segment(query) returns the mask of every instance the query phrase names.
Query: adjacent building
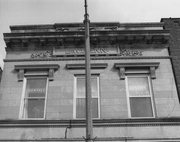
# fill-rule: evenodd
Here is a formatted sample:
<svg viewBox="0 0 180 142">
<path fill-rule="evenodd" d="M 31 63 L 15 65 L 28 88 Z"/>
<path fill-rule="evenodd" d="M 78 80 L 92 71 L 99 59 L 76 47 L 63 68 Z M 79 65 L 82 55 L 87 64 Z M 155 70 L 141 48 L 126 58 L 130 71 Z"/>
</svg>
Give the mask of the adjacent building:
<svg viewBox="0 0 180 142">
<path fill-rule="evenodd" d="M 179 102 L 180 96 L 180 82 L 179 65 L 180 61 L 179 56 L 180 19 L 174 18 L 169 19 L 163 18 L 161 22 L 153 23 L 116 23 L 112 22 L 94 23 L 90 23 L 91 63 L 91 79 L 92 101 L 93 131 L 94 141 L 106 142 L 118 141 L 129 142 L 174 141 L 180 141 L 180 106 Z M 7 46 L 6 48 L 7 54 L 4 60 L 4 65 L 0 89 L 0 141 L 41 141 L 45 142 L 52 141 L 85 141 L 85 86 L 84 25 L 81 23 L 59 23 L 51 25 L 32 25 L 10 26 L 11 33 L 4 33 L 4 39 Z"/>
<path fill-rule="evenodd" d="M 0 82 L 1 82 L 2 70 L 1 66 L 0 69 Z"/>
</svg>

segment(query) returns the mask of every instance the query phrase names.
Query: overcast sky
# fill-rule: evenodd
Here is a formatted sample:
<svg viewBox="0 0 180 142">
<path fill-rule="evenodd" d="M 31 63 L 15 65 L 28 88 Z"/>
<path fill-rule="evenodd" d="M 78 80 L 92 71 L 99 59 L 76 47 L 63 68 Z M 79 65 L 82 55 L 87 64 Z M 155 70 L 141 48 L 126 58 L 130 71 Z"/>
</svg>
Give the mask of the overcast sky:
<svg viewBox="0 0 180 142">
<path fill-rule="evenodd" d="M 10 32 L 9 27 L 11 25 L 15 25 L 38 24 L 51 24 L 64 22 L 82 22 L 84 18 L 84 0 L 0 0 L 0 66 L 4 65 L 2 59 L 5 58 L 5 44 L 3 40 L 3 33 Z M 90 18 L 91 22 L 109 22 L 107 21 L 124 23 L 135 22 L 159 22 L 161 18 L 170 18 L 168 17 L 176 18 L 180 17 L 180 0 L 88 0 L 88 6 Z"/>
</svg>

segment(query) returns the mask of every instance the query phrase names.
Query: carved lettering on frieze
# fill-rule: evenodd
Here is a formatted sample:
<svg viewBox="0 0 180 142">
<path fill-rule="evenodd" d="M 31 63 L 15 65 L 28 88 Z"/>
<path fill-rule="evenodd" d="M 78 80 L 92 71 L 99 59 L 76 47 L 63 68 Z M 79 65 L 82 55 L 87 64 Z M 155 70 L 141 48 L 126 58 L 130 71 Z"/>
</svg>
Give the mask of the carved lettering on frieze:
<svg viewBox="0 0 180 142">
<path fill-rule="evenodd" d="M 115 47 L 110 47 L 106 48 L 100 47 L 102 48 L 91 48 L 91 54 L 98 55 L 112 55 L 127 56 L 143 56 L 142 52 L 144 51 L 136 49 L 123 48 Z M 54 50 L 53 54 L 56 55 L 83 55 L 85 54 L 85 49 L 83 48 L 65 48 L 63 49 L 58 49 Z"/>
<path fill-rule="evenodd" d="M 51 57 L 53 53 L 51 52 L 53 51 L 42 51 L 40 52 L 32 53 L 31 56 L 31 58 L 47 58 Z"/>
<path fill-rule="evenodd" d="M 93 48 L 95 49 L 91 49 L 91 54 L 108 54 L 109 50 L 108 52 L 108 49 L 102 48 Z M 66 50 L 65 54 L 85 54 L 85 53 L 84 49 L 80 49 L 76 48 L 78 49 L 72 49 Z"/>
<path fill-rule="evenodd" d="M 125 49 L 124 47 L 124 49 L 122 48 L 118 51 L 120 51 L 120 56 L 142 56 L 142 51 L 138 50 Z"/>
</svg>

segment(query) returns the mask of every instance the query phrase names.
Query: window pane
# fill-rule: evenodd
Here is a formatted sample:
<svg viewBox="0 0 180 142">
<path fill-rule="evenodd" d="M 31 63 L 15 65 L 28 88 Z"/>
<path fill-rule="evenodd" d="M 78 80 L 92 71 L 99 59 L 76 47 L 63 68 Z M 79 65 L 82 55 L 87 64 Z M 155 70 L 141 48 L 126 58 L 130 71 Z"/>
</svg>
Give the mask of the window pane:
<svg viewBox="0 0 180 142">
<path fill-rule="evenodd" d="M 85 79 L 83 78 L 77 78 L 77 97 L 85 98 Z"/>
<path fill-rule="evenodd" d="M 146 95 L 149 96 L 150 94 L 149 89 L 148 78 L 146 77 L 128 77 L 128 83 L 129 95 L 132 96 L 142 96 Z"/>
<path fill-rule="evenodd" d="M 98 118 L 98 99 L 96 98 L 92 98 L 92 117 L 94 118 Z"/>
<path fill-rule="evenodd" d="M 76 102 L 76 118 L 85 118 L 86 116 L 85 111 L 86 113 L 85 99 L 83 98 L 78 98 Z M 94 118 L 98 118 L 98 98 L 93 98 L 92 101 L 92 117 Z"/>
<path fill-rule="evenodd" d="M 77 78 L 77 97 L 81 98 L 85 98 L 85 78 L 84 77 L 82 78 Z M 91 79 L 91 92 L 92 90 L 91 94 L 92 92 L 92 97 L 98 97 L 98 89 L 97 82 L 97 78 L 93 77 Z"/>
<path fill-rule="evenodd" d="M 130 100 L 131 118 L 132 117 L 153 117 L 153 113 L 151 99 L 150 97 L 137 97 L 139 98 L 135 97 L 131 97 Z"/>
<path fill-rule="evenodd" d="M 97 78 L 91 78 L 91 92 L 92 90 L 91 94 L 92 92 L 92 97 L 98 97 L 98 89 Z"/>
<path fill-rule="evenodd" d="M 47 79 L 45 78 L 29 78 L 27 79 L 26 92 L 26 97 L 45 97 L 46 89 L 46 83 Z"/>
<path fill-rule="evenodd" d="M 24 114 L 25 118 L 43 118 L 44 116 L 44 108 L 45 100 L 43 99 L 29 99 L 25 100 L 25 105 Z"/>
<path fill-rule="evenodd" d="M 85 118 L 85 110 L 86 106 L 85 105 L 85 99 L 83 98 L 79 98 L 77 99 L 76 100 L 76 118 Z"/>
</svg>

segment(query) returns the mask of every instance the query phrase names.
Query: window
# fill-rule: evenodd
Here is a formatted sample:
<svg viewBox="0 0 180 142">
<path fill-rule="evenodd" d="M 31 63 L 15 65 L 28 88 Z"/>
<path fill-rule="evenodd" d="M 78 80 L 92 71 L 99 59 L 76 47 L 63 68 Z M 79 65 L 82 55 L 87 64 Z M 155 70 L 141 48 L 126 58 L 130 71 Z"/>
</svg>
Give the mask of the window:
<svg viewBox="0 0 180 142">
<path fill-rule="evenodd" d="M 21 112 L 20 117 L 24 119 L 41 119 L 45 118 L 45 109 L 46 105 L 47 91 L 47 87 L 48 81 L 47 77 L 26 77 L 25 76 L 24 81 L 23 98 L 21 108 Z"/>
<path fill-rule="evenodd" d="M 19 82 L 23 81 L 23 89 L 22 98 L 19 116 L 20 119 L 44 119 L 45 117 L 46 104 L 47 96 L 47 91 L 48 81 L 53 81 L 54 77 L 54 72 L 58 70 L 60 66 L 57 64 L 32 64 L 26 65 L 15 65 L 14 68 L 16 72 L 17 70 L 17 77 Z"/>
<path fill-rule="evenodd" d="M 129 75 L 127 76 L 126 77 L 126 82 L 127 92 L 129 112 L 129 116 L 133 118 L 149 118 L 154 117 L 154 109 L 152 95 L 152 91 L 151 87 L 150 78 L 148 75 Z"/>
<path fill-rule="evenodd" d="M 75 89 L 74 99 L 75 103 L 74 104 L 74 118 L 85 118 L 86 116 L 86 112 L 85 114 L 86 109 L 85 102 L 85 76 L 81 75 L 77 75 L 79 76 L 75 76 L 75 87 L 74 91 Z M 92 76 L 91 77 L 91 85 L 92 101 L 92 117 L 95 118 L 99 118 L 99 111 L 100 113 L 99 108 L 99 77 L 94 75 Z"/>
</svg>

